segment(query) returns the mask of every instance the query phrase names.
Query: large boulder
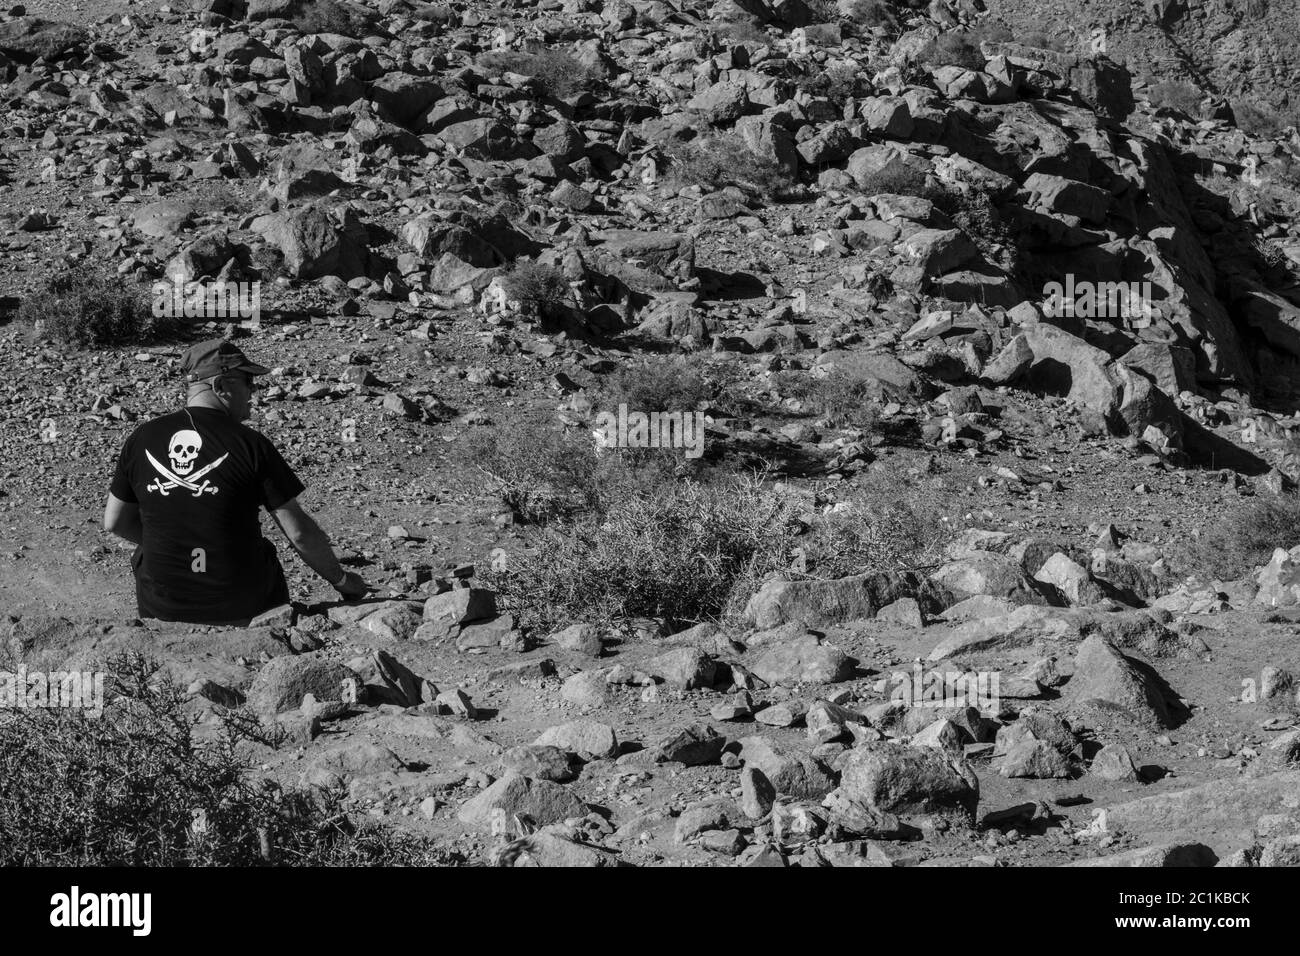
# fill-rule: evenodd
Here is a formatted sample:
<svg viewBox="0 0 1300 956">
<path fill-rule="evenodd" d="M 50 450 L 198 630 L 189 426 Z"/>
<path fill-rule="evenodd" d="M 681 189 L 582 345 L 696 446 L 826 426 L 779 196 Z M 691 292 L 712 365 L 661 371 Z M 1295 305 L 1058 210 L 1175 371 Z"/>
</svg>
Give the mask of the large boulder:
<svg viewBox="0 0 1300 956">
<path fill-rule="evenodd" d="M 307 196 L 320 196 L 344 187 L 346 183 L 337 175 L 336 168 L 337 162 L 315 144 L 307 143 L 291 143 L 278 152 L 270 177 L 270 193 L 283 205 Z"/>
<path fill-rule="evenodd" d="M 1090 184 L 1044 173 L 1036 173 L 1029 175 L 1024 184 L 1024 189 L 1029 193 L 1030 203 L 1050 213 L 1077 217 L 1091 224 L 1100 224 L 1104 222 L 1112 200 L 1111 194 L 1106 190 Z"/>
<path fill-rule="evenodd" d="M 824 643 L 814 634 L 805 633 L 788 640 L 775 643 L 762 649 L 758 657 L 750 666 L 753 673 L 768 684 L 786 686 L 804 683 L 833 683 L 847 680 L 853 675 L 853 665 L 850 658 L 832 644 Z"/>
<path fill-rule="evenodd" d="M 136 209 L 131 218 L 132 226 L 139 232 L 152 238 L 172 238 L 194 222 L 195 212 L 193 205 L 182 200 L 174 199 L 165 199 L 143 205 Z"/>
<path fill-rule="evenodd" d="M 1034 575 L 1035 580 L 1048 586 L 1064 597 L 1073 605 L 1087 605 L 1097 603 L 1103 599 L 1104 593 L 1098 584 L 1094 581 L 1090 572 L 1062 552 L 1055 552 Z"/>
<path fill-rule="evenodd" d="M 460 588 L 431 597 L 425 603 L 422 614 L 423 622 L 413 636 L 417 640 L 442 640 L 458 634 L 461 628 L 474 623 L 493 619 L 498 615 L 494 591 L 478 588 Z"/>
<path fill-rule="evenodd" d="M 1116 419 L 1121 399 L 1121 389 L 1109 368 L 1111 358 L 1107 353 L 1066 331 L 1044 323 L 1038 323 L 1027 328 L 1023 333 L 1025 342 L 1034 358 L 1026 373 L 1031 388 L 1036 391 L 1065 396 L 1079 406 L 1094 411 L 1109 421 Z"/>
<path fill-rule="evenodd" d="M 859 103 L 859 112 L 867 129 L 895 140 L 906 139 L 911 136 L 915 126 L 908 103 L 900 96 L 883 96 L 881 97 L 868 97 Z"/>
<path fill-rule="evenodd" d="M 1202 843 L 1177 843 L 1137 848 L 1106 856 L 1071 862 L 1063 865 L 1070 867 L 1140 867 L 1145 868 L 1162 867 L 1214 867 L 1219 860 L 1212 848 Z"/>
<path fill-rule="evenodd" d="M 835 781 L 829 769 L 817 759 L 799 749 L 759 736 L 752 736 L 741 739 L 742 755 L 746 766 L 759 770 L 778 793 L 797 799 L 819 799 L 834 789 Z"/>
<path fill-rule="evenodd" d="M 980 258 L 977 248 L 962 230 L 954 229 L 933 229 L 925 228 L 911 233 L 899 243 L 899 250 L 919 268 L 924 276 L 931 277 L 944 275 Z"/>
<path fill-rule="evenodd" d="M 1201 839 L 1223 855 L 1255 842 L 1258 822 L 1268 815 L 1294 813 L 1300 786 L 1300 770 L 1289 769 L 1244 777 L 1235 775 L 1173 792 L 1162 792 L 1102 808 L 1101 822 L 1106 830 L 1137 835 L 1158 835 L 1161 840 Z"/>
<path fill-rule="evenodd" d="M 543 826 L 586 815 L 587 807 L 568 787 L 548 780 L 533 779 L 514 772 L 508 772 L 485 790 L 462 805 L 457 815 L 461 823 L 480 829 L 489 829 L 499 820 L 509 824 L 516 816 L 529 818 L 535 825 Z"/>
<path fill-rule="evenodd" d="M 789 114 L 782 111 L 771 111 L 762 115 L 743 116 L 735 122 L 734 132 L 756 156 L 778 165 L 788 172 L 792 172 L 798 167 L 799 155 L 791 128 L 792 119 Z"/>
<path fill-rule="evenodd" d="M 592 264 L 600 272 L 613 276 L 635 292 L 647 293 L 675 290 L 680 283 L 690 280 L 695 274 L 695 250 L 693 238 L 685 234 L 617 229 L 595 233 L 592 238 L 600 243 L 592 248 Z"/>
<path fill-rule="evenodd" d="M 283 255 L 286 271 L 297 279 L 313 279 L 331 275 L 349 279 L 365 273 L 365 258 L 367 253 L 364 237 L 365 231 L 354 211 L 349 208 L 331 209 L 323 204 L 313 204 L 303 208 L 258 218 L 250 227 Z"/>
<path fill-rule="evenodd" d="M 766 582 L 745 606 L 745 617 L 755 628 L 766 629 L 790 622 L 801 623 L 812 626 L 835 624 L 853 620 L 873 618 L 881 608 L 904 597 L 915 597 L 919 583 L 913 574 L 879 573 L 826 581 L 798 581 L 774 580 Z"/>
<path fill-rule="evenodd" d="M 316 654 L 277 657 L 265 664 L 254 679 L 247 693 L 247 704 L 255 712 L 273 715 L 299 709 L 306 694 L 311 694 L 319 701 L 343 700 L 360 689 L 363 683 L 356 673 L 342 665 L 325 659 Z"/>
<path fill-rule="evenodd" d="M 203 233 L 185 245 L 164 267 L 164 276 L 174 284 L 181 285 L 207 277 L 212 279 L 238 253 L 228 234 L 222 229 L 216 228 Z"/>
<path fill-rule="evenodd" d="M 910 746 L 893 743 L 867 742 L 851 751 L 842 769 L 840 789 L 844 797 L 877 813 L 909 817 L 943 816 L 966 825 L 973 825 L 979 798 L 979 782 L 975 774 L 965 763 L 939 748 Z"/>
<path fill-rule="evenodd" d="M 548 728 L 533 743 L 538 746 L 553 746 L 572 753 L 587 754 L 597 758 L 611 757 L 617 754 L 619 747 L 617 736 L 611 726 L 589 719 L 581 719 Z"/>
<path fill-rule="evenodd" d="M 430 106 L 445 95 L 443 89 L 433 78 L 395 71 L 384 75 L 372 83 L 369 90 L 369 98 L 375 105 L 381 117 L 390 122 L 406 127 L 413 127 Z"/>
<path fill-rule="evenodd" d="M 680 690 L 711 687 L 715 677 L 716 666 L 712 659 L 697 648 L 686 646 L 668 651 L 643 664 L 642 669 L 650 675 L 661 678 L 668 686 Z"/>
<path fill-rule="evenodd" d="M 723 125 L 737 120 L 749 110 L 750 105 L 745 85 L 735 82 L 712 83 L 685 103 L 686 109 L 699 113 L 704 121 L 713 125 Z"/>
<path fill-rule="evenodd" d="M 996 614 L 963 621 L 927 655 L 930 661 L 985 652 L 1000 651 L 1038 643 L 1064 640 L 1075 633 L 1063 610 L 1053 607 L 1025 604 L 1005 614 Z"/>
<path fill-rule="evenodd" d="M 891 144 L 882 144 L 864 147 L 854 152 L 848 159 L 847 171 L 858 188 L 873 193 L 890 193 L 898 191 L 891 185 L 904 178 L 923 179 L 930 168 L 929 161 L 898 146 Z"/>
<path fill-rule="evenodd" d="M 1023 571 L 1020 565 L 1010 557 L 996 553 L 975 551 L 956 561 L 943 565 L 930 576 L 930 581 L 951 593 L 958 600 L 979 596 L 986 596 L 1004 598 L 1016 604 L 1043 604 L 1048 603 Z"/>
<path fill-rule="evenodd" d="M 30 63 L 38 59 L 53 60 L 64 54 L 84 46 L 88 40 L 88 32 L 83 28 L 66 22 L 45 20 L 38 17 L 20 17 L 0 24 L 0 52 L 21 63 Z"/>
<path fill-rule="evenodd" d="M 860 141 L 845 123 L 841 121 L 831 123 L 821 128 L 817 133 L 798 144 L 797 151 L 805 164 L 813 167 L 838 162 L 850 155 L 858 145 Z"/>
<path fill-rule="evenodd" d="M 1063 698 L 1073 705 L 1095 708 L 1106 713 L 1121 715 L 1140 725 L 1156 728 L 1174 727 L 1177 722 L 1168 705 L 1158 677 L 1150 667 L 1124 655 L 1098 634 L 1085 639 L 1076 655 L 1074 672 Z"/>
</svg>

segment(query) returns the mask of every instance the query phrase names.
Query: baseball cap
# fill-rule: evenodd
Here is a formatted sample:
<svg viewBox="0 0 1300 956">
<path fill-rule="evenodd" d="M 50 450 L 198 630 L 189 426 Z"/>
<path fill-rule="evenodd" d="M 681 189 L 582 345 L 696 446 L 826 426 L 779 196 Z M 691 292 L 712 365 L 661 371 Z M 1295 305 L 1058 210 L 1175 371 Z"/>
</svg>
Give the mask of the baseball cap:
<svg viewBox="0 0 1300 956">
<path fill-rule="evenodd" d="M 199 381 L 232 371 L 242 371 L 251 376 L 268 374 L 270 370 L 249 360 L 242 351 L 229 340 L 221 339 L 211 339 L 191 346 L 181 357 L 181 368 L 188 383 Z"/>
</svg>

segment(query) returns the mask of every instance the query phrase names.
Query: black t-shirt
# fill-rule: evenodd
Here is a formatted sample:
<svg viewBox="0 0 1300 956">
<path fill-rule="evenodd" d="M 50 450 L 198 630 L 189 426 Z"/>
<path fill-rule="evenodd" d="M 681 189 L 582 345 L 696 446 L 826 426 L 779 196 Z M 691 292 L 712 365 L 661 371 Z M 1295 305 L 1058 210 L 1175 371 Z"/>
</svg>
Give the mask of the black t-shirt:
<svg viewBox="0 0 1300 956">
<path fill-rule="evenodd" d="M 133 559 L 140 616 L 197 623 L 228 623 L 246 620 L 289 598 L 274 547 L 261 536 L 259 507 L 275 510 L 301 493 L 304 486 L 267 437 L 232 420 L 224 411 L 198 406 L 141 424 L 123 445 L 110 490 L 117 499 L 139 505 L 143 536 Z"/>
</svg>

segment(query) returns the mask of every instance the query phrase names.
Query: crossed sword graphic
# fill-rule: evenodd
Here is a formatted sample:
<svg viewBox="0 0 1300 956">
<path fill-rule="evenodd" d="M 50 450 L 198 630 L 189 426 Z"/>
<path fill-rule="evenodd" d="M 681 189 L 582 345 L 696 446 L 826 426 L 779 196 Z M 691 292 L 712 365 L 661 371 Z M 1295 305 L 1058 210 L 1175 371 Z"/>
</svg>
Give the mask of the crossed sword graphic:
<svg viewBox="0 0 1300 956">
<path fill-rule="evenodd" d="M 155 480 L 146 486 L 147 490 L 155 490 L 164 496 L 168 496 L 168 489 L 180 486 L 195 492 L 193 497 L 200 497 L 204 492 L 216 494 L 219 488 L 205 479 L 200 486 L 197 481 L 224 461 L 229 453 L 224 454 L 213 462 L 193 473 L 188 480 L 175 475 L 172 471 L 158 461 L 147 449 L 146 455 L 152 465 L 159 473 L 161 478 Z M 161 481 L 166 478 L 166 482 Z"/>
</svg>

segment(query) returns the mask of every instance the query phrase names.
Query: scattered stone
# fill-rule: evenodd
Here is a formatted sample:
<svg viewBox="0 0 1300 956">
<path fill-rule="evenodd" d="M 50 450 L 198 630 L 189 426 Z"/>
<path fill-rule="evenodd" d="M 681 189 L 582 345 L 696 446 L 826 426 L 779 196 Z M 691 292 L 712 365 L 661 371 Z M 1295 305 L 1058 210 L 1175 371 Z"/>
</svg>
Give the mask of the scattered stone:
<svg viewBox="0 0 1300 956">
<path fill-rule="evenodd" d="M 706 725 L 696 724 L 669 734 L 656 748 L 657 760 L 676 762 L 689 766 L 698 766 L 714 764 L 719 760 L 727 741 Z"/>
<path fill-rule="evenodd" d="M 585 816 L 588 809 L 568 787 L 548 780 L 533 779 L 516 772 L 508 772 L 485 790 L 462 805 L 457 815 L 461 823 L 483 830 L 489 830 L 497 820 L 509 821 L 517 817 L 526 818 L 536 825 L 545 825 Z"/>
<path fill-rule="evenodd" d="M 247 693 L 247 705 L 256 712 L 274 715 L 300 709 L 305 695 L 310 694 L 321 700 L 347 699 L 349 688 L 354 698 L 362 683 L 357 674 L 348 668 L 314 654 L 277 657 L 263 666 L 254 679 Z"/>
<path fill-rule="evenodd" d="M 574 753 L 590 755 L 597 758 L 612 757 L 618 753 L 619 746 L 615 731 L 609 726 L 590 719 L 581 719 L 564 724 L 551 727 L 545 731 L 534 741 L 535 745 L 555 746 Z"/>
</svg>

